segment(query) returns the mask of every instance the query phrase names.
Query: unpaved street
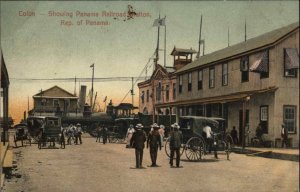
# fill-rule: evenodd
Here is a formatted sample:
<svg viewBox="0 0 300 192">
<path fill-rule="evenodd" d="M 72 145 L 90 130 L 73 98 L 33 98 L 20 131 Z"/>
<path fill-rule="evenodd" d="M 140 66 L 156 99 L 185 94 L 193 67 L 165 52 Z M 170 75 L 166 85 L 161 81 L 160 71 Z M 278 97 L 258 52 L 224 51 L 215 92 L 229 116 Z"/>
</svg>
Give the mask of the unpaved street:
<svg viewBox="0 0 300 192">
<path fill-rule="evenodd" d="M 124 144 L 113 144 L 109 143 L 105 145 L 95 142 L 95 139 L 87 136 L 83 140 L 83 145 L 76 145 L 66 146 L 66 149 L 46 149 L 38 150 L 37 145 L 14 149 L 15 155 L 17 162 L 17 169 L 14 173 L 20 174 L 21 178 L 14 177 L 10 180 L 6 180 L 5 184 L 4 191 L 9 192 L 55 192 L 72 192 L 105 191 L 110 192 L 121 191 L 134 191 L 138 192 L 143 191 L 160 192 L 177 191 L 184 192 L 203 191 L 208 192 L 225 191 L 274 191 L 287 192 L 298 191 L 299 187 L 298 181 L 299 179 L 299 166 L 298 162 L 270 159 L 258 157 L 250 157 L 238 154 L 231 154 L 231 161 L 227 161 L 224 155 L 219 155 L 220 159 L 216 161 L 210 156 L 205 156 L 205 160 L 201 162 L 187 162 L 184 155 L 182 162 L 183 168 L 170 168 L 164 150 L 159 151 L 158 159 L 158 163 L 162 167 L 152 168 L 146 166 L 150 164 L 149 152 L 145 149 L 144 160 L 143 164 L 147 169 L 130 169 L 135 166 L 135 158 L 133 149 L 126 149 Z"/>
</svg>

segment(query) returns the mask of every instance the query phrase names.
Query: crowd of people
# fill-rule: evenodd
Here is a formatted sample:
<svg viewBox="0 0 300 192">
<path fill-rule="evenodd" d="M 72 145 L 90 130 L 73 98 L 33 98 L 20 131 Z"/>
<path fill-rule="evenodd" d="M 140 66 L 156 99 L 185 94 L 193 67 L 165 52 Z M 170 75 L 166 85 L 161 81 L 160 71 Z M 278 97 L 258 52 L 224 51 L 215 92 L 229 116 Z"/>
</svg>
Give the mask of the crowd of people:
<svg viewBox="0 0 300 192">
<path fill-rule="evenodd" d="M 150 167 L 159 167 L 157 163 L 157 159 L 158 149 L 161 150 L 163 145 L 165 129 L 164 125 L 159 125 L 155 123 L 151 125 L 151 129 L 147 137 L 146 133 L 143 129 L 143 124 L 137 124 L 134 129 L 131 124 L 126 134 L 127 138 L 127 143 L 126 148 L 134 148 L 135 150 L 136 164 L 136 168 L 144 168 L 142 165 L 143 160 L 144 148 L 149 148 L 150 156 L 152 164 L 151 163 Z M 180 150 L 182 138 L 182 134 L 179 130 L 180 126 L 176 123 L 170 126 L 173 128 L 170 132 L 170 162 L 169 160 L 170 167 L 175 167 L 173 164 L 173 160 L 176 153 L 176 166 L 178 168 L 183 166 L 180 166 Z"/>
<path fill-rule="evenodd" d="M 70 124 L 68 127 L 62 128 L 62 132 L 63 134 L 67 139 L 67 143 L 68 145 L 72 145 L 72 142 L 77 145 L 78 144 L 82 144 L 82 137 L 81 137 L 83 132 L 80 124 L 78 122 L 76 125 Z"/>
</svg>

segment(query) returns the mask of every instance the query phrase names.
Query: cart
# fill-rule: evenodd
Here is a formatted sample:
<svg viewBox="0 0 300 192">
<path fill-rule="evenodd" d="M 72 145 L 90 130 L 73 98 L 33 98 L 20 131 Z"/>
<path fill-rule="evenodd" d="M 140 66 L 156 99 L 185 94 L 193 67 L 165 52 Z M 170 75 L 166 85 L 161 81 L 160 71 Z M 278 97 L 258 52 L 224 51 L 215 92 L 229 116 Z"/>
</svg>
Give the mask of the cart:
<svg viewBox="0 0 300 192">
<path fill-rule="evenodd" d="M 231 152 L 233 141 L 230 134 L 226 133 L 225 126 L 225 119 L 216 117 L 187 116 L 183 116 L 179 118 L 180 131 L 182 132 L 182 144 L 180 150 L 181 156 L 184 152 L 186 157 L 189 161 L 198 161 L 203 159 L 204 155 L 207 155 L 208 148 L 208 144 L 203 134 L 203 129 L 208 123 L 214 132 L 213 137 L 214 144 L 216 148 L 220 151 L 224 151 L 228 161 L 229 159 L 229 155 Z M 168 137 L 165 144 L 165 149 L 166 155 L 170 157 L 170 143 Z"/>
<path fill-rule="evenodd" d="M 31 145 L 31 138 L 29 134 L 28 135 L 28 130 L 26 124 L 19 124 L 14 127 L 16 132 L 15 131 L 14 139 L 15 147 L 18 147 L 17 142 L 20 141 L 21 141 L 22 148 L 24 145 L 24 141 L 28 141 L 26 142 L 30 144 L 28 145 Z"/>
<path fill-rule="evenodd" d="M 61 127 L 61 119 L 58 117 L 38 117 L 36 118 L 32 117 L 29 119 L 34 120 L 38 119 L 40 123 L 38 124 L 42 125 L 40 127 L 36 127 L 36 126 L 31 130 L 34 135 L 34 137 L 37 141 L 39 150 L 40 149 L 45 148 L 56 148 L 55 145 L 57 143 L 61 146 L 59 147 L 65 149 L 65 139 L 64 134 Z"/>
</svg>

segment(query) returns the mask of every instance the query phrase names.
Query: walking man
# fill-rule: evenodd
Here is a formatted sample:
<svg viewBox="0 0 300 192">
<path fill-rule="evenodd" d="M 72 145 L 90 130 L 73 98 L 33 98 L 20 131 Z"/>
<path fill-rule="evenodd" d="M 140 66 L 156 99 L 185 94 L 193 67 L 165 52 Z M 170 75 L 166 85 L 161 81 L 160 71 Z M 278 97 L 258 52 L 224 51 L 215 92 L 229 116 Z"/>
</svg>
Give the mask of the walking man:
<svg viewBox="0 0 300 192">
<path fill-rule="evenodd" d="M 98 140 L 100 144 L 101 130 L 101 129 L 99 125 L 98 126 L 96 130 L 97 138 L 96 139 L 96 143 Z"/>
<path fill-rule="evenodd" d="M 213 133 L 211 127 L 210 128 L 209 124 L 205 124 L 207 125 L 203 128 L 203 132 L 206 139 L 206 143 L 208 143 L 209 152 L 210 154 L 213 147 L 214 151 L 214 155 L 217 160 L 218 158 L 217 151 L 216 147 L 217 149 L 217 145 L 216 140 L 217 139 L 213 138 Z"/>
<path fill-rule="evenodd" d="M 78 138 L 81 145 L 82 143 L 82 138 L 81 137 L 82 133 L 82 129 L 80 124 L 78 122 L 77 127 Z"/>
<path fill-rule="evenodd" d="M 150 144 L 150 154 L 151 160 L 152 162 L 151 167 L 157 167 L 156 161 L 157 159 L 158 146 L 159 147 L 161 151 L 161 139 L 160 135 L 158 131 L 159 127 L 155 122 L 152 126 L 153 130 L 151 131 L 150 132 L 147 141 L 147 148 L 148 148 Z"/>
<path fill-rule="evenodd" d="M 108 131 L 106 127 L 103 126 L 102 131 L 103 144 L 106 144 L 108 135 Z"/>
<path fill-rule="evenodd" d="M 182 135 L 179 131 L 180 126 L 176 123 L 175 123 L 170 126 L 173 128 L 173 129 L 170 134 L 170 162 L 169 162 L 172 169 L 174 167 L 173 164 L 174 153 L 176 153 L 176 167 L 179 168 L 180 166 L 180 153 L 181 141 Z"/>
<path fill-rule="evenodd" d="M 142 124 L 137 124 L 136 126 L 136 130 L 133 134 L 130 143 L 130 147 L 131 145 L 134 149 L 135 147 L 136 164 L 136 168 L 143 168 L 142 165 L 143 155 L 143 151 L 145 146 L 144 144 L 146 140 L 146 133 L 142 130 L 143 126 Z"/>
</svg>

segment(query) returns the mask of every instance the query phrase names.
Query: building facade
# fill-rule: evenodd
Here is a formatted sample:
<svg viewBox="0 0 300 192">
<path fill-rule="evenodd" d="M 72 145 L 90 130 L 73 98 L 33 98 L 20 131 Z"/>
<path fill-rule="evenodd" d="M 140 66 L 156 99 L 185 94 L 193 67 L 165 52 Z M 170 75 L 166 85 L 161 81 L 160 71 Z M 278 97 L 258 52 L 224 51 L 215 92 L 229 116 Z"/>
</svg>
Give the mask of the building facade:
<svg viewBox="0 0 300 192">
<path fill-rule="evenodd" d="M 281 125 L 284 123 L 288 128 L 292 146 L 299 146 L 299 24 L 295 23 L 270 32 L 246 41 L 206 55 L 183 67 L 175 72 L 177 79 L 177 94 L 176 99 L 173 103 L 155 105 L 157 107 L 172 106 L 177 108 L 177 112 L 178 116 L 191 115 L 224 117 L 227 121 L 227 125 L 229 132 L 233 126 L 237 127 L 239 133 L 241 144 L 248 144 L 255 135 L 255 130 L 259 123 L 262 125 L 265 139 L 270 141 L 274 144 L 276 139 L 281 137 Z"/>
<path fill-rule="evenodd" d="M 76 113 L 78 110 L 78 97 L 57 86 L 54 86 L 44 91 L 42 91 L 33 96 L 34 103 L 34 107 L 32 111 L 30 112 L 36 115 L 54 115 L 58 113 L 62 115 L 66 115 L 69 113 Z"/>
<path fill-rule="evenodd" d="M 140 100 L 139 101 L 139 112 L 145 115 L 169 115 L 176 114 L 176 109 L 169 106 L 157 107 L 158 104 L 166 104 L 174 102 L 176 99 L 177 88 L 175 71 L 183 67 L 192 61 L 192 54 L 197 52 L 191 49 L 182 49 L 174 47 L 174 48 L 171 54 L 174 58 L 174 63 L 172 67 L 164 67 L 159 64 L 155 64 L 155 69 L 151 77 L 147 80 L 138 84 Z"/>
</svg>

